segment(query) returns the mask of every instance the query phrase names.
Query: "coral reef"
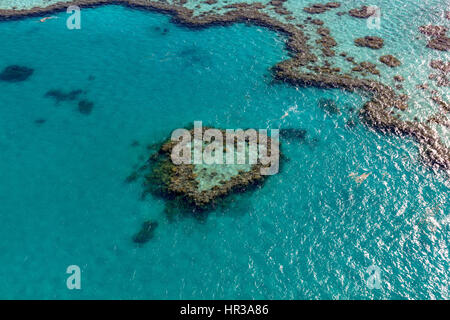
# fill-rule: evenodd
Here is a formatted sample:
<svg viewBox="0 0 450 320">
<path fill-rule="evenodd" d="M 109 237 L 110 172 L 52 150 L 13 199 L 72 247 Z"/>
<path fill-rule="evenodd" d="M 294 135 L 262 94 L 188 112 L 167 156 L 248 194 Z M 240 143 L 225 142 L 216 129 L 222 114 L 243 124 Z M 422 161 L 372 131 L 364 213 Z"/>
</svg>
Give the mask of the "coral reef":
<svg viewBox="0 0 450 320">
<path fill-rule="evenodd" d="M 358 65 L 352 68 L 352 71 L 359 72 L 368 72 L 375 75 L 380 75 L 380 73 L 378 69 L 377 70 L 376 65 L 370 62 L 365 62 L 367 61 L 363 62 L 362 62 Z"/>
<path fill-rule="evenodd" d="M 315 4 L 310 5 L 312 6 L 306 7 L 305 6 L 304 11 L 311 14 L 318 14 L 323 13 L 331 9 L 340 7 L 340 3 L 336 2 L 328 2 L 330 3 L 322 4 L 319 3 Z"/>
<path fill-rule="evenodd" d="M 419 27 L 419 31 L 424 34 L 430 36 L 444 36 L 446 33 L 448 29 L 444 26 L 426 25 L 425 26 L 421 26 Z"/>
<path fill-rule="evenodd" d="M 319 25 L 323 25 L 324 23 L 322 20 L 318 19 L 313 19 L 310 21 L 312 24 Z"/>
<path fill-rule="evenodd" d="M 357 46 L 363 47 L 367 47 L 373 49 L 380 49 L 383 47 L 384 41 L 383 39 L 375 36 L 364 36 L 366 37 L 354 39 L 354 41 Z"/>
<path fill-rule="evenodd" d="M 428 42 L 427 47 L 438 50 L 443 51 L 450 51 L 450 38 L 445 36 L 441 36 L 432 39 Z"/>
<path fill-rule="evenodd" d="M 384 55 L 379 58 L 380 62 L 381 62 L 391 67 L 396 67 L 401 65 L 401 61 L 392 55 Z"/>
<path fill-rule="evenodd" d="M 350 15 L 357 18 L 365 19 L 371 17 L 374 12 L 367 6 L 363 6 L 360 8 L 355 8 L 348 11 L 349 15 Z"/>
<path fill-rule="evenodd" d="M 329 114 L 340 114 L 340 110 L 337 105 L 335 101 L 331 99 L 327 99 L 321 98 L 318 102 L 318 107 L 320 108 Z"/>
<path fill-rule="evenodd" d="M 317 29 L 317 33 L 322 36 L 321 37 L 320 39 L 316 40 L 316 43 L 321 45 L 322 47 L 322 51 L 323 55 L 327 57 L 333 56 L 336 54 L 335 53 L 331 48 L 337 45 L 337 43 L 334 38 L 330 36 L 330 31 L 328 28 L 320 27 Z"/>
<path fill-rule="evenodd" d="M 134 8 L 150 10 L 170 14 L 173 22 L 195 29 L 218 25 L 227 25 L 238 22 L 247 23 L 269 28 L 288 37 L 286 47 L 291 55 L 289 59 L 278 63 L 272 68 L 274 79 L 298 86 L 313 86 L 321 88 L 339 88 L 350 91 L 362 91 L 370 94 L 370 99 L 360 111 L 360 118 L 364 123 L 381 132 L 386 132 L 413 137 L 419 144 L 421 159 L 434 168 L 441 168 L 445 170 L 450 170 L 450 150 L 442 141 L 436 132 L 425 123 L 401 120 L 391 109 L 401 105 L 405 106 L 406 102 L 398 97 L 392 88 L 380 82 L 367 79 L 355 78 L 348 74 L 343 74 L 336 72 L 317 72 L 321 70 L 311 68 L 319 60 L 311 51 L 301 27 L 275 19 L 260 10 L 264 5 L 252 4 L 242 7 L 233 9 L 222 14 L 212 13 L 206 13 L 195 16 L 193 10 L 177 4 L 159 1 L 129 0 L 77 0 L 71 3 L 63 2 L 56 3 L 43 8 L 37 7 L 27 10 L 0 10 L 0 20 L 20 19 L 29 16 L 40 16 L 47 14 L 65 11 L 69 4 L 76 4 L 86 7 L 92 7 L 114 3 Z M 440 50 L 448 50 L 449 41 L 444 35 L 430 41 L 429 46 Z M 371 14 L 367 6 L 362 8 L 350 10 L 349 15 L 360 18 L 368 18 Z M 429 98 L 444 110 L 450 110 L 450 106 L 437 95 L 434 94 Z M 373 46 L 377 48 L 382 46 L 382 39 L 375 39 Z M 272 4 L 282 5 L 283 1 L 271 0 Z M 310 72 L 300 69 L 303 67 L 309 67 Z M 323 5 L 316 7 L 318 11 L 322 11 Z M 363 40 L 360 44 L 366 44 L 367 40 Z"/>
<path fill-rule="evenodd" d="M 19 82 L 27 80 L 33 73 L 35 71 L 32 69 L 27 67 L 16 65 L 12 65 L 7 67 L 0 73 L 0 79 L 1 81 L 12 82 Z"/>
<path fill-rule="evenodd" d="M 188 207 L 197 212 L 207 210 L 215 206 L 217 200 L 235 192 L 240 192 L 263 182 L 265 176 L 261 174 L 261 169 L 269 167 L 259 160 L 254 164 L 229 164 L 225 163 L 217 165 L 212 164 L 208 165 L 204 164 L 187 163 L 175 164 L 172 160 L 172 155 L 175 147 L 180 141 L 168 140 L 162 144 L 158 151 L 149 157 L 149 164 L 137 171 L 143 172 L 145 193 L 149 193 L 161 196 L 167 199 L 175 200 L 183 206 Z M 249 137 L 245 140 L 248 144 L 253 141 L 258 146 L 262 143 L 260 136 L 253 140 Z M 138 178 L 139 172 L 134 172 L 127 178 L 128 182 L 134 181 Z M 272 139 L 267 136 L 267 150 L 271 150 Z M 195 132 L 193 128 L 189 132 L 194 144 Z M 234 140 L 234 149 L 237 150 L 238 141 Z M 226 130 L 219 130 L 225 138 Z M 202 128 L 204 134 L 210 128 Z M 223 155 L 229 151 L 224 148 Z M 269 156 L 278 156 L 273 154 Z"/>
<path fill-rule="evenodd" d="M 445 62 L 441 60 L 432 60 L 430 63 L 430 67 L 434 69 L 438 70 L 445 74 L 450 72 L 450 62 Z"/>
</svg>

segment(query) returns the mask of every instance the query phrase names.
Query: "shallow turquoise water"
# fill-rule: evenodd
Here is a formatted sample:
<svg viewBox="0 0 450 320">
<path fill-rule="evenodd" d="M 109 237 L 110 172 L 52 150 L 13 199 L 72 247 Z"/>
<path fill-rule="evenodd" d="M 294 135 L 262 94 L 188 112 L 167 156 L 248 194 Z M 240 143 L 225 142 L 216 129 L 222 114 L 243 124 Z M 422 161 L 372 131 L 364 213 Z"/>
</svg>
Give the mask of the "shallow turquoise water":
<svg viewBox="0 0 450 320">
<path fill-rule="evenodd" d="M 390 136 L 380 136 L 358 123 L 354 129 L 346 125 L 352 107 L 358 109 L 364 101 L 361 97 L 336 90 L 299 89 L 271 82 L 269 67 L 287 56 L 282 37 L 265 29 L 240 25 L 195 31 L 172 25 L 164 15 L 110 6 L 83 11 L 83 30 L 70 31 L 65 28 L 65 14 L 41 24 L 36 18 L 0 23 L 0 42 L 8 44 L 0 52 L 0 70 L 13 63 L 36 69 L 29 81 L 18 83 L 0 82 L 0 204 L 0 298 L 195 298 L 295 299 L 314 298 L 449 298 L 449 222 L 448 183 L 442 175 L 431 172 L 417 161 L 417 147 L 413 142 Z M 210 214 L 206 222 L 185 218 L 170 223 L 163 214 L 164 201 L 153 198 L 140 201 L 141 186 L 134 184 L 124 184 L 124 180 L 145 150 L 145 145 L 165 139 L 172 130 L 189 124 L 195 120 L 222 128 L 304 128 L 308 133 L 306 141 L 283 141 L 283 151 L 289 160 L 284 162 L 280 174 L 270 177 L 264 187 L 251 193 L 233 196 L 230 205 Z M 44 95 L 50 89 L 87 91 L 81 97 L 95 102 L 91 115 L 79 114 L 76 101 L 57 103 Z M 130 239 L 144 220 L 156 218 L 160 225 L 153 240 L 142 247 L 135 246 Z M 71 291 L 66 288 L 66 267 L 75 264 L 82 269 L 82 291 Z M 381 289 L 368 289 L 366 269 L 373 264 L 381 268 Z M 320 98 L 335 98 L 342 112 L 339 116 L 328 114 L 316 106 Z M 359 186 L 349 176 L 350 172 L 373 173 Z M 137 139 L 142 147 L 134 148 L 130 144 Z M 36 119 L 46 119 L 45 124 L 35 124 Z"/>
</svg>

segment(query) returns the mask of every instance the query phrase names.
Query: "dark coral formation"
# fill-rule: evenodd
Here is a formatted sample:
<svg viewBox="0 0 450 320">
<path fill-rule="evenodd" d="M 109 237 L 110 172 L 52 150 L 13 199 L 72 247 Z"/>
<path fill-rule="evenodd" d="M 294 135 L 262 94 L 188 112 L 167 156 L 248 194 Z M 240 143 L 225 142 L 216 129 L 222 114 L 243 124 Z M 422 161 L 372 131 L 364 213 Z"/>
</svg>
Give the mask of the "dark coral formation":
<svg viewBox="0 0 450 320">
<path fill-rule="evenodd" d="M 12 65 L 7 67 L 0 73 L 0 79 L 1 81 L 12 82 L 19 82 L 27 80 L 33 73 L 35 71 L 32 69 L 27 67 L 16 65 Z"/>
<path fill-rule="evenodd" d="M 376 65 L 370 62 L 364 61 L 352 68 L 352 71 L 359 72 L 368 72 L 375 75 L 380 75 L 380 71 L 376 68 Z"/>
<path fill-rule="evenodd" d="M 426 121 L 427 124 L 435 124 L 444 126 L 450 129 L 450 119 L 447 118 L 444 113 L 440 112 L 434 114 L 429 118 Z"/>
<path fill-rule="evenodd" d="M 436 86 L 441 87 L 450 87 L 450 81 L 447 74 L 450 72 L 450 62 L 445 62 L 441 60 L 432 60 L 430 63 L 430 67 L 438 71 L 435 73 L 429 75 L 429 79 L 435 81 Z"/>
<path fill-rule="evenodd" d="M 435 92 L 433 92 L 431 98 L 431 100 L 437 104 L 444 112 L 450 112 L 450 104 L 449 104 L 442 100 L 442 98 Z"/>
<path fill-rule="evenodd" d="M 333 115 L 340 114 L 340 110 L 335 101 L 331 99 L 320 98 L 318 102 L 318 107 L 323 110 L 327 113 L 331 115 Z"/>
<path fill-rule="evenodd" d="M 310 21 L 312 24 L 319 25 L 323 25 L 324 23 L 322 20 L 318 19 L 313 19 Z"/>
<path fill-rule="evenodd" d="M 450 51 L 450 38 L 445 36 L 441 36 L 432 39 L 428 42 L 427 47 L 438 50 L 443 51 Z"/>
<path fill-rule="evenodd" d="M 60 89 L 53 89 L 46 92 L 45 97 L 47 97 L 55 99 L 55 102 L 58 103 L 66 101 L 73 101 L 78 99 L 79 95 L 83 93 L 83 90 L 79 89 L 73 90 L 66 92 Z"/>
<path fill-rule="evenodd" d="M 311 14 L 318 14 L 323 13 L 331 9 L 340 7 L 340 3 L 336 2 L 328 2 L 330 3 L 322 4 L 319 3 L 315 4 L 310 5 L 312 6 L 306 7 L 305 6 L 304 11 Z"/>
<path fill-rule="evenodd" d="M 401 65 L 401 61 L 392 55 L 384 55 L 379 58 L 380 62 L 381 62 L 391 67 L 396 67 Z"/>
<path fill-rule="evenodd" d="M 337 45 L 337 43 L 334 38 L 330 36 L 330 30 L 327 28 L 323 27 L 319 27 L 316 31 L 321 37 L 320 39 L 316 40 L 316 43 L 321 45 L 322 47 L 322 52 L 324 56 L 328 57 L 333 56 L 335 55 L 335 51 L 331 49 L 333 47 Z"/>
<path fill-rule="evenodd" d="M 443 26 L 428 25 L 424 25 L 419 27 L 419 31 L 424 34 L 430 36 L 444 36 L 448 30 L 447 27 Z"/>
<path fill-rule="evenodd" d="M 445 62 L 441 60 L 432 60 L 430 63 L 430 67 L 434 69 L 438 70 L 445 74 L 450 72 L 450 62 Z"/>
<path fill-rule="evenodd" d="M 42 124 L 46 123 L 47 120 L 45 119 L 39 118 L 41 119 L 37 119 L 33 122 L 38 125 L 42 125 Z"/>
<path fill-rule="evenodd" d="M 419 31 L 424 34 L 431 37 L 427 44 L 427 47 L 433 49 L 443 51 L 450 51 L 450 38 L 445 35 L 448 30 L 448 28 L 444 26 L 429 25 L 419 26 Z"/>
<path fill-rule="evenodd" d="M 81 114 L 85 115 L 89 115 L 92 111 L 94 106 L 93 102 L 92 102 L 88 100 L 80 100 L 78 104 L 78 109 Z"/>
<path fill-rule="evenodd" d="M 199 175 L 205 171 L 205 168 L 199 169 L 198 165 L 194 164 L 174 164 L 171 159 L 173 149 L 179 141 L 168 140 L 161 146 L 157 152 L 150 157 L 152 165 L 144 169 L 144 177 L 145 181 L 144 185 L 146 189 L 144 193 L 156 194 L 183 204 L 183 206 L 191 208 L 197 212 L 208 210 L 216 205 L 216 201 L 232 193 L 244 191 L 264 181 L 265 176 L 261 174 L 261 169 L 269 167 L 258 160 L 256 164 L 249 165 L 249 171 L 241 170 L 235 175 L 232 175 L 225 180 L 208 188 L 201 188 L 199 179 Z M 212 170 L 200 179 L 210 180 L 217 176 L 217 172 Z M 272 141 L 270 137 L 267 137 L 267 150 L 270 150 Z M 194 138 L 194 128 L 189 131 L 193 140 Z M 260 143 L 260 138 L 256 138 L 256 144 Z M 225 138 L 225 130 L 221 130 L 221 131 Z M 203 128 L 203 133 L 210 128 Z M 133 178 L 138 173 L 132 173 Z M 235 147 L 237 147 L 237 140 L 235 140 Z"/>
<path fill-rule="evenodd" d="M 374 36 L 364 36 L 366 37 L 354 39 L 354 41 L 357 46 L 363 47 L 367 47 L 373 49 L 380 49 L 383 47 L 384 41 L 382 38 Z"/>
<path fill-rule="evenodd" d="M 360 112 L 360 116 L 365 123 L 378 130 L 383 132 L 414 137 L 420 144 L 420 154 L 422 159 L 431 166 L 450 170 L 450 151 L 431 128 L 421 123 L 401 120 L 389 108 L 396 106 L 398 107 L 406 105 L 405 101 L 401 100 L 390 87 L 375 81 L 363 79 L 356 79 L 351 77 L 332 75 L 312 74 L 298 73 L 288 67 L 289 64 L 277 64 L 275 76 L 297 86 L 315 86 L 321 88 L 342 88 L 349 91 L 362 90 L 373 93 L 372 99 L 364 105 Z"/>
<path fill-rule="evenodd" d="M 370 17 L 375 13 L 367 6 L 363 6 L 360 8 L 355 8 L 350 10 L 349 13 L 352 16 L 358 18 L 365 19 Z"/>
<path fill-rule="evenodd" d="M 310 72 L 300 71 L 299 67 L 310 66 L 317 62 L 317 58 L 310 50 L 302 30 L 294 25 L 281 22 L 260 11 L 260 5 L 243 7 L 221 14 L 211 13 L 195 16 L 193 10 L 167 2 L 136 0 L 77 0 L 72 3 L 86 7 L 91 7 L 114 3 L 131 7 L 162 12 L 172 15 L 172 21 L 191 28 L 202 28 L 217 25 L 227 25 L 237 22 L 243 22 L 266 27 L 288 36 L 287 47 L 291 54 L 291 58 L 281 62 L 272 68 L 275 79 L 299 86 L 315 86 L 321 88 L 339 88 L 351 91 L 365 91 L 371 95 L 371 100 L 365 104 L 360 112 L 361 118 L 366 124 L 377 130 L 402 135 L 410 136 L 419 142 L 421 158 L 431 166 L 450 170 L 450 150 L 441 140 L 435 131 L 425 123 L 401 120 L 391 109 L 396 105 L 405 103 L 396 94 L 391 87 L 373 80 L 355 78 L 350 75 L 331 72 Z M 42 8 L 37 7 L 27 10 L 0 10 L 0 20 L 18 19 L 29 16 L 41 16 L 45 14 L 65 11 L 69 3 L 61 2 Z M 367 18 L 371 15 L 367 7 L 356 10 L 351 10 L 350 15 L 360 18 Z M 444 110 L 450 110 L 450 106 L 437 95 L 432 95 L 431 99 Z M 446 38 L 439 38 L 430 45 L 436 48 L 446 49 Z M 283 1 L 272 0 L 271 3 Z"/>
<path fill-rule="evenodd" d="M 280 137 L 284 140 L 290 140 L 305 141 L 307 135 L 307 131 L 305 129 L 293 128 L 283 128 L 279 130 Z"/>
<path fill-rule="evenodd" d="M 145 221 L 142 225 L 140 230 L 137 234 L 133 236 L 133 242 L 140 244 L 143 244 L 147 242 L 153 238 L 155 230 L 158 226 L 159 225 L 157 221 L 149 220 L 151 221 Z"/>
</svg>

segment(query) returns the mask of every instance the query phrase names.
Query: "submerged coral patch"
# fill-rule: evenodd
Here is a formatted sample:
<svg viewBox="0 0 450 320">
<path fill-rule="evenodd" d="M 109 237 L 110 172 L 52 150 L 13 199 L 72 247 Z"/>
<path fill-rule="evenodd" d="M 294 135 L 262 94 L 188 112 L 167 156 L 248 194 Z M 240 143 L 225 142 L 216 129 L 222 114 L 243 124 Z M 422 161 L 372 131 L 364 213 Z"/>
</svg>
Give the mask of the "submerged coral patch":
<svg viewBox="0 0 450 320">
<path fill-rule="evenodd" d="M 215 159 L 221 158 L 225 159 L 223 163 L 196 162 L 192 159 L 184 163 L 179 163 L 172 158 L 179 155 L 180 151 L 194 150 L 198 142 L 193 128 L 188 132 L 191 137 L 188 141 L 178 141 L 168 140 L 162 144 L 158 151 L 149 157 L 149 162 L 135 173 L 141 173 L 144 181 L 144 194 L 152 194 L 162 196 L 167 199 L 173 200 L 185 207 L 189 207 L 198 212 L 208 209 L 214 206 L 217 200 L 235 192 L 241 192 L 264 181 L 264 170 L 271 166 L 260 157 L 255 157 L 256 162 L 252 163 L 249 159 L 254 156 L 253 152 L 260 152 L 264 148 L 268 157 L 279 158 L 278 148 L 272 148 L 274 143 L 271 137 L 253 136 L 247 135 L 241 139 L 234 136 L 234 142 L 225 146 L 218 146 L 213 152 Z M 209 144 L 201 143 L 201 154 L 211 149 L 213 141 Z M 203 135 L 209 129 L 226 136 L 226 131 L 211 128 L 202 128 Z M 238 150 L 243 150 L 245 155 L 243 163 L 239 161 Z M 230 154 L 232 161 L 228 161 Z M 137 178 L 133 174 L 133 180 Z"/>
<path fill-rule="evenodd" d="M 305 141 L 307 135 L 307 131 L 305 129 L 295 128 L 284 128 L 280 129 L 280 137 L 284 140 L 294 140 L 301 141 L 301 142 Z"/>
<path fill-rule="evenodd" d="M 428 42 L 427 47 L 438 50 L 443 51 L 450 51 L 450 38 L 445 36 L 441 36 L 432 39 Z"/>
<path fill-rule="evenodd" d="M 33 122 L 37 125 L 41 125 L 44 124 L 47 120 L 45 119 L 39 118 L 41 119 L 37 119 Z"/>
<path fill-rule="evenodd" d="M 330 3 L 322 4 L 319 3 L 315 4 L 310 5 L 312 6 L 306 7 L 305 6 L 304 11 L 311 14 L 318 14 L 323 13 L 333 8 L 337 8 L 340 7 L 340 3 L 336 2 L 328 2 Z"/>
<path fill-rule="evenodd" d="M 383 63 L 391 67 L 396 67 L 401 65 L 401 61 L 392 55 L 383 55 L 385 56 L 381 56 L 379 60 Z"/>
<path fill-rule="evenodd" d="M 350 16 L 363 19 L 366 19 L 372 16 L 374 13 L 369 6 L 362 6 L 362 7 L 349 10 L 349 12 Z"/>
<path fill-rule="evenodd" d="M 139 232 L 133 236 L 133 242 L 140 244 L 144 244 L 150 240 L 154 237 L 155 230 L 158 226 L 159 225 L 157 221 L 149 220 L 151 221 L 146 221 L 143 223 Z"/>
<path fill-rule="evenodd" d="M 35 71 L 32 69 L 27 67 L 16 65 L 12 65 L 7 67 L 0 73 L 0 79 L 1 81 L 12 82 L 19 82 L 27 80 L 33 73 Z"/>
<path fill-rule="evenodd" d="M 358 38 L 354 41 L 357 46 L 363 47 L 367 47 L 373 49 L 380 49 L 383 47 L 384 41 L 382 38 L 374 36 L 366 36 L 362 38 Z"/>
<path fill-rule="evenodd" d="M 59 104 L 60 102 L 69 101 L 73 101 L 78 99 L 79 95 L 83 93 L 83 90 L 79 89 L 73 90 L 66 92 L 60 89 L 53 89 L 46 92 L 45 97 L 52 98 L 56 101 L 55 102 Z"/>
<path fill-rule="evenodd" d="M 430 63 L 430 67 L 434 69 L 438 70 L 445 74 L 450 72 L 450 62 L 445 62 L 442 60 L 432 60 Z"/>
<path fill-rule="evenodd" d="M 340 109 L 339 108 L 334 100 L 330 99 L 321 98 L 318 102 L 318 107 L 326 112 L 326 113 L 331 114 L 338 114 L 340 113 Z"/>
<path fill-rule="evenodd" d="M 444 26 L 429 25 L 419 26 L 419 31 L 424 34 L 430 36 L 444 36 L 446 33 L 448 29 Z"/>
<path fill-rule="evenodd" d="M 92 112 L 94 105 L 94 103 L 88 100 L 81 100 L 78 104 L 78 109 L 81 114 L 88 115 Z"/>
</svg>

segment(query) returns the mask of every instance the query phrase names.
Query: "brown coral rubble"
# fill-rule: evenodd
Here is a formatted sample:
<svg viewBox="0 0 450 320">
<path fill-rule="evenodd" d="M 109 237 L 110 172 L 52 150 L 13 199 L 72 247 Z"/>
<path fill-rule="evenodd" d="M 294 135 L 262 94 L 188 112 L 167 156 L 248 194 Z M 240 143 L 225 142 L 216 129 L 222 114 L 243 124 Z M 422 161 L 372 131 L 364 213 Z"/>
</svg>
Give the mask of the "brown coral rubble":
<svg viewBox="0 0 450 320">
<path fill-rule="evenodd" d="M 363 19 L 368 18 L 374 14 L 374 12 L 367 6 L 363 6 L 360 8 L 355 8 L 350 10 L 349 13 L 350 15 L 354 17 Z"/>
<path fill-rule="evenodd" d="M 397 58 L 392 55 L 383 55 L 385 56 L 381 56 L 379 60 L 383 63 L 391 67 L 396 67 L 401 65 L 401 62 Z"/>
<path fill-rule="evenodd" d="M 384 40 L 382 38 L 374 36 L 364 36 L 366 37 L 354 39 L 354 41 L 357 46 L 363 47 L 367 47 L 373 49 L 378 49 L 382 48 L 384 44 Z"/>
</svg>

